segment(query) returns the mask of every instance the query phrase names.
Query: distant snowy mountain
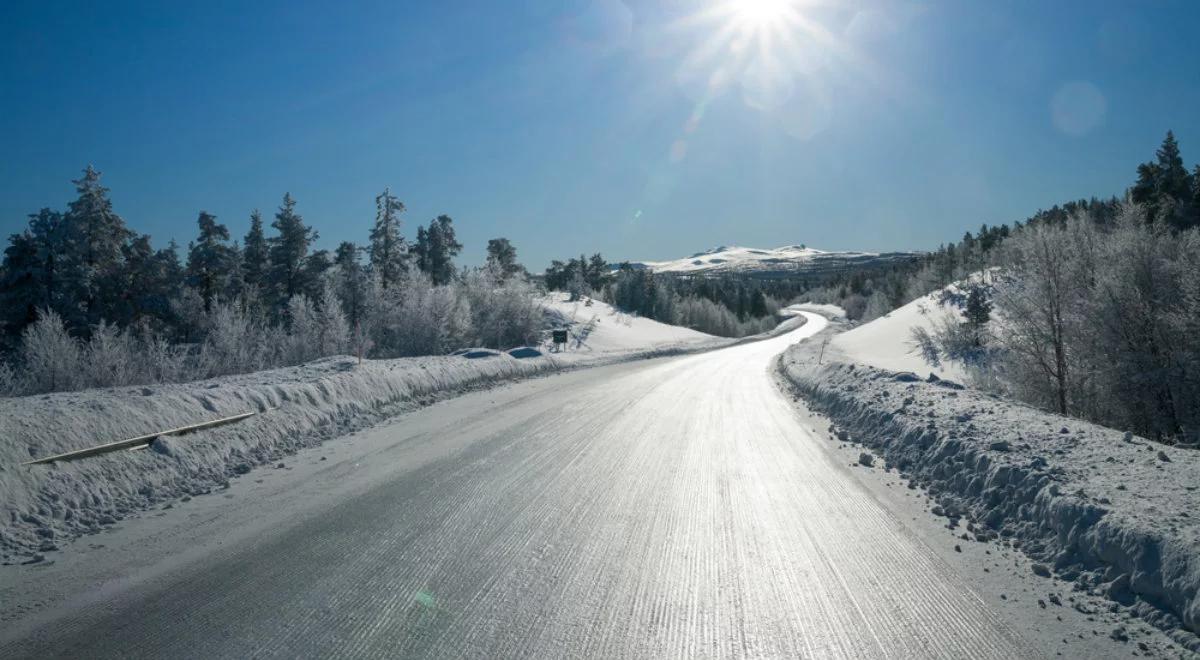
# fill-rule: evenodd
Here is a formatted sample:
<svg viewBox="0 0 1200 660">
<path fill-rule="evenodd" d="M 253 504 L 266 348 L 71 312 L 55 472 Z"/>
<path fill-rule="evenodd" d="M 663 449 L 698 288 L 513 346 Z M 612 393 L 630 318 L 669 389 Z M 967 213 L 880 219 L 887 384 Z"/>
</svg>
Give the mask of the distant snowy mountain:
<svg viewBox="0 0 1200 660">
<path fill-rule="evenodd" d="M 903 252 L 881 253 L 855 252 L 829 252 L 806 247 L 802 245 L 791 245 L 773 249 L 762 249 L 733 246 L 720 246 L 679 260 L 631 262 L 634 267 L 641 267 L 664 273 L 716 275 L 729 274 L 740 274 L 758 277 L 781 277 L 799 274 L 814 274 L 832 272 L 858 267 L 882 265 L 889 262 L 910 259 L 917 254 Z"/>
</svg>

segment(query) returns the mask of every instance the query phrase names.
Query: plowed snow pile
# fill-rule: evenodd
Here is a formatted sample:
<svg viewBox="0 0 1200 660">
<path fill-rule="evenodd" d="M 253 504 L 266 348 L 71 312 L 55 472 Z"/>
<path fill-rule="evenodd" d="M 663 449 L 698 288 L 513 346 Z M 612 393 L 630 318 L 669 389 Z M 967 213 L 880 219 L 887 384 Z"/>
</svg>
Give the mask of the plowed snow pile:
<svg viewBox="0 0 1200 660">
<path fill-rule="evenodd" d="M 1200 493 L 1200 453 L 1161 445 L 1114 430 L 1040 411 L 945 381 L 825 357 L 825 365 L 816 364 L 819 340 L 792 347 L 779 362 L 785 379 L 818 410 L 834 420 L 834 439 L 864 444 L 939 501 L 934 513 L 948 517 L 951 526 L 965 541 L 996 542 L 1019 548 L 1036 561 L 1034 572 L 1073 583 L 1067 586 L 1109 597 L 1127 616 L 1144 618 L 1168 630 L 1186 647 L 1200 652 L 1194 633 L 1200 631 Z M 878 322 L 887 332 L 865 325 L 843 336 L 859 335 L 841 346 L 854 346 L 875 331 L 881 342 L 901 331 L 901 319 L 917 317 L 907 312 Z M 1062 590 L 1050 583 L 1047 591 Z"/>
<path fill-rule="evenodd" d="M 536 350 L 515 353 L 534 356 L 519 359 L 509 354 L 477 351 L 465 355 L 365 361 L 361 366 L 351 357 L 330 358 L 300 366 L 184 384 L 134 387 L 0 399 L 0 560 L 11 562 L 56 549 L 63 540 L 98 530 L 158 502 L 207 493 L 228 483 L 228 479 L 303 448 L 352 431 L 448 394 L 558 370 L 709 349 L 730 344 L 729 340 L 644 319 L 621 318 L 609 306 L 596 303 L 588 309 L 597 320 L 579 311 L 572 333 L 587 332 L 564 353 L 536 355 Z M 232 425 L 155 440 L 148 449 L 113 453 L 68 462 L 23 466 L 23 461 L 246 412 L 268 411 Z M 554 304 L 556 315 L 571 309 L 575 303 Z"/>
</svg>

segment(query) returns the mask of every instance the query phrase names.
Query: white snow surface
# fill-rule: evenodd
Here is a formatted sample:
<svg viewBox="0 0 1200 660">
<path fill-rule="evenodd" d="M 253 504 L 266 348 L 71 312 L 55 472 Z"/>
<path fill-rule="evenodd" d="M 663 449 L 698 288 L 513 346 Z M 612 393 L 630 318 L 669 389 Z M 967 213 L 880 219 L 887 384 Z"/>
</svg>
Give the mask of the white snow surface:
<svg viewBox="0 0 1200 660">
<path fill-rule="evenodd" d="M 664 261 L 645 261 L 641 263 L 657 272 L 666 272 L 687 273 L 719 269 L 734 269 L 766 264 L 772 264 L 783 261 L 800 263 L 810 261 L 816 256 L 830 253 L 824 251 L 792 245 L 771 249 L 766 249 L 735 246 L 720 246 L 680 259 Z M 844 254 L 874 254 L 872 253 L 840 253 Z"/>
<path fill-rule="evenodd" d="M 182 384 L 128 387 L 0 399 L 0 561 L 15 561 L 56 549 L 64 540 L 100 530 L 159 502 L 206 493 L 227 486 L 229 478 L 298 451 L 452 394 L 555 371 L 665 355 L 694 352 L 732 344 L 731 340 L 625 315 L 598 301 L 590 307 L 550 299 L 544 303 L 559 322 L 570 323 L 572 338 L 567 351 L 517 359 L 505 353 L 471 359 L 461 355 L 358 361 L 349 357 L 333 357 L 298 366 Z M 231 425 L 155 440 L 146 450 L 118 452 L 71 461 L 25 466 L 24 461 L 251 411 L 264 413 Z"/>
<path fill-rule="evenodd" d="M 755 273 L 832 270 L 844 269 L 849 266 L 873 263 L 883 260 L 906 259 L 913 255 L 906 253 L 886 253 L 839 251 L 827 251 L 794 245 L 775 248 L 756 248 L 736 246 L 719 246 L 677 260 L 632 262 L 657 272 L 682 274 Z"/>
<path fill-rule="evenodd" d="M 804 302 L 790 305 L 785 310 L 797 312 L 800 311 L 809 311 L 820 314 L 828 318 L 833 319 L 846 318 L 846 311 L 841 307 L 837 305 L 822 303 Z"/>
<path fill-rule="evenodd" d="M 940 367 L 934 367 L 925 362 L 911 338 L 912 329 L 920 327 L 932 332 L 936 322 L 946 314 L 950 314 L 961 320 L 962 312 L 953 306 L 940 303 L 941 289 L 921 297 L 881 317 L 837 335 L 829 343 L 830 353 L 847 361 L 894 371 L 908 371 L 921 374 L 933 373 L 942 378 L 963 382 L 967 375 L 961 364 L 943 362 Z"/>
<path fill-rule="evenodd" d="M 699 346 L 730 341 L 684 327 L 671 325 L 621 311 L 604 302 L 590 298 L 578 301 L 569 301 L 569 294 L 554 292 L 540 302 L 548 311 L 555 325 L 569 326 L 571 336 L 569 350 L 598 354 L 662 348 L 666 347 Z"/>
<path fill-rule="evenodd" d="M 1133 626 L 1139 619 L 1160 626 L 1192 653 L 1200 648 L 1200 541 L 1200 451 L 1166 446 L 1093 424 L 1041 411 L 951 383 L 829 358 L 817 364 L 818 341 L 792 346 L 778 363 L 786 383 L 834 422 L 831 440 L 860 443 L 938 501 L 933 513 L 949 517 L 952 531 L 964 534 L 963 543 L 994 543 L 1021 550 L 1035 562 L 1034 570 L 1068 583 L 1046 579 L 1047 593 L 1059 593 L 1066 606 L 1072 606 L 1072 588 L 1113 600 L 1113 615 Z"/>
</svg>

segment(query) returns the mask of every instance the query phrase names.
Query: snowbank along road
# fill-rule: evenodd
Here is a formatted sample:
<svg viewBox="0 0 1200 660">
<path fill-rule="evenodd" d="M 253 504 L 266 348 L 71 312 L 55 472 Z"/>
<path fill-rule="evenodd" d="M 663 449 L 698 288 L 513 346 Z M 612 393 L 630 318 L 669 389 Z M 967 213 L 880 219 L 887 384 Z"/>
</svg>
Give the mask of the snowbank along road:
<svg viewBox="0 0 1200 660">
<path fill-rule="evenodd" d="M 698 355 L 611 366 L 546 378 L 447 401 L 294 457 L 295 472 L 257 471 L 237 482 L 225 501 L 217 494 L 186 503 L 160 517 L 132 521 L 50 565 L 0 574 L 0 593 L 23 600 L 40 589 L 60 591 L 29 616 L 10 616 L 0 632 L 0 657 L 294 657 L 320 655 L 367 657 L 1004 657 L 1038 655 L 889 509 L 851 477 L 845 462 L 826 449 L 772 382 L 771 362 L 786 346 L 822 330 L 826 320 L 807 312 L 808 324 L 784 336 Z"/>
</svg>

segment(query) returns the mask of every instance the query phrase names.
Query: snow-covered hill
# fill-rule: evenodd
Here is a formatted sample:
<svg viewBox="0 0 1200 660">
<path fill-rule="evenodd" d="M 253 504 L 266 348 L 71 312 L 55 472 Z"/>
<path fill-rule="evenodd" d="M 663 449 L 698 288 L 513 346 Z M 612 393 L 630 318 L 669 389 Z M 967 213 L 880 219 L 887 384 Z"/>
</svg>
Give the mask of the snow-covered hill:
<svg viewBox="0 0 1200 660">
<path fill-rule="evenodd" d="M 962 382 L 965 378 L 965 371 L 961 365 L 954 363 L 944 363 L 937 367 L 930 366 L 923 358 L 912 337 L 913 330 L 920 327 L 931 333 L 940 319 L 949 314 L 961 320 L 961 313 L 956 307 L 941 302 L 942 294 L 941 289 L 915 300 L 879 318 L 835 336 L 829 343 L 830 351 L 848 362 L 855 362 L 893 371 L 910 371 L 923 375 L 933 373 L 940 377 Z"/>
<path fill-rule="evenodd" d="M 743 274 L 764 277 L 776 277 L 794 274 L 810 274 L 830 272 L 912 258 L 914 253 L 832 252 L 814 249 L 803 245 L 791 245 L 773 249 L 764 249 L 734 246 L 720 246 L 679 260 L 630 262 L 632 266 L 648 268 L 656 272 L 687 274 Z"/>
</svg>

